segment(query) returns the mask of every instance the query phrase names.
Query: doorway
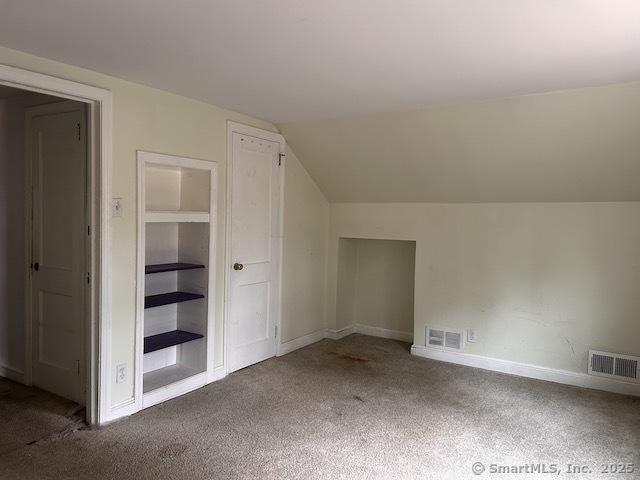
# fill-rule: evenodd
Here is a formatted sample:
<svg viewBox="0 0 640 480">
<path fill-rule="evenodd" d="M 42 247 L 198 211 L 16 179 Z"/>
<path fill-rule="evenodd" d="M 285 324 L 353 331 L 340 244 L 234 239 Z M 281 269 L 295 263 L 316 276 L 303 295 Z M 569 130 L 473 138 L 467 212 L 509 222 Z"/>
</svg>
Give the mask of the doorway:
<svg viewBox="0 0 640 480">
<path fill-rule="evenodd" d="M 279 339 L 282 241 L 282 192 L 284 168 L 284 138 L 277 134 L 230 122 L 228 126 L 228 173 L 226 283 L 226 299 L 225 352 L 227 374 L 275 356 Z"/>
<path fill-rule="evenodd" d="M 41 95 L 50 99 L 49 104 L 73 101 L 84 116 L 84 132 L 80 130 L 85 153 L 83 167 L 84 188 L 74 193 L 74 200 L 81 192 L 83 200 L 78 203 L 84 208 L 85 220 L 83 231 L 85 236 L 79 265 L 72 267 L 73 272 L 83 271 L 84 287 L 80 288 L 84 303 L 79 316 L 83 321 L 83 331 L 71 333 L 80 337 L 80 361 L 70 362 L 71 368 L 80 379 L 79 398 L 86 407 L 86 421 L 91 424 L 103 423 L 119 416 L 110 403 L 111 299 L 111 285 L 110 213 L 111 195 L 112 108 L 112 95 L 108 90 L 0 64 L 0 92 L 13 96 Z M 25 384 L 33 382 L 31 369 L 32 351 L 32 331 L 27 332 L 26 312 L 34 307 L 30 293 L 31 283 L 30 277 L 36 266 L 42 272 L 42 262 L 31 262 L 31 244 L 26 240 L 32 232 L 26 228 L 28 218 L 24 210 L 31 196 L 26 193 L 27 183 L 24 170 L 18 181 L 13 179 L 9 182 L 12 189 L 22 189 L 22 195 L 12 196 L 11 205 L 4 205 L 11 214 L 0 222 L 0 242 L 15 244 L 17 236 L 15 229 L 8 230 L 8 221 L 22 221 L 22 254 L 11 258 L 4 270 L 0 264 L 0 295 L 21 301 L 21 308 L 12 307 L 9 312 L 12 319 L 19 318 L 9 327 L 0 325 L 0 376 Z M 41 296 L 40 310 L 64 312 L 64 295 Z M 36 346 L 42 359 L 48 359 L 54 365 L 67 359 L 62 351 L 51 352 L 45 344 Z M 10 162 L 12 168 L 18 165 L 25 168 L 26 132 L 20 136 L 23 153 L 19 162 Z M 43 208 L 50 210 L 55 206 L 44 201 Z M 19 120 L 26 130 L 25 112 Z M 43 302 L 56 303 L 55 308 L 45 307 Z M 1 198 L 6 202 L 10 193 L 6 190 Z M 74 250 L 76 246 L 71 238 L 68 248 Z M 59 233 L 56 229 L 46 225 L 50 232 Z M 7 254 L 6 248 L 0 248 L 0 254 Z M 79 355 L 75 351 L 68 356 L 74 358 Z M 76 134 L 78 121 L 74 121 Z M 6 313 L 10 309 L 3 304 Z M 67 241 L 58 239 L 61 244 Z M 44 214 L 48 218 L 56 217 Z"/>
<path fill-rule="evenodd" d="M 3 248 L 1 253 L 2 287 L 0 306 L 0 361 L 6 377 L 29 386 L 34 386 L 82 405 L 86 404 L 86 360 L 84 340 L 85 332 L 87 284 L 83 280 L 88 271 L 87 200 L 87 116 L 85 103 L 3 86 L 0 90 L 0 127 L 3 141 L 0 147 L 1 189 L 5 193 L 0 201 L 0 208 L 5 211 L 1 232 Z"/>
</svg>

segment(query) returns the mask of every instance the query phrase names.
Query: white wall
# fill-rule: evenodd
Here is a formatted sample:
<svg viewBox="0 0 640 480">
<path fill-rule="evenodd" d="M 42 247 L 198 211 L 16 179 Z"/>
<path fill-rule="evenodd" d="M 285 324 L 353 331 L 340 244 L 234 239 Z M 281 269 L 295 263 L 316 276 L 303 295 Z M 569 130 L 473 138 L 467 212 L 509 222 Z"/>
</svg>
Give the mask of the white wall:
<svg viewBox="0 0 640 480">
<path fill-rule="evenodd" d="M 133 395 L 133 375 L 121 384 L 115 384 L 115 365 L 126 364 L 132 372 L 134 356 L 135 322 L 136 209 L 136 150 L 153 151 L 215 161 L 219 164 L 218 206 L 222 213 L 226 207 L 226 121 L 230 120 L 273 131 L 276 127 L 267 122 L 201 102 L 87 70 L 0 47 L 0 63 L 92 85 L 110 90 L 113 96 L 113 196 L 122 198 L 123 216 L 112 220 L 112 296 L 111 406 L 127 402 Z M 316 296 L 324 293 L 309 293 L 300 288 L 297 295 L 288 292 L 294 286 L 299 287 L 303 278 L 309 289 L 323 284 L 324 276 L 323 240 L 315 240 L 316 235 L 327 238 L 317 214 L 327 215 L 328 207 L 314 183 L 298 163 L 290 159 L 285 188 L 285 223 L 284 259 L 289 259 L 283 273 L 284 295 L 286 299 L 302 297 L 285 313 L 283 329 L 290 338 L 316 325 L 303 325 L 309 321 L 318 323 L 323 316 L 321 303 Z M 215 276 L 215 299 L 214 366 L 222 365 L 222 330 L 224 281 L 225 217 L 221 214 L 218 219 L 218 266 Z M 309 250 L 302 243 L 313 237 L 317 244 Z M 306 260 L 297 267 L 295 261 Z M 298 220 L 289 220 L 297 215 Z"/>
<path fill-rule="evenodd" d="M 637 133 L 640 122 L 640 81 L 626 84 L 613 85 L 441 106 L 411 111 L 387 112 L 363 116 L 278 125 L 288 141 L 330 202 L 427 202 L 448 203 L 479 202 L 539 202 L 640 201 L 640 137 Z"/>
<path fill-rule="evenodd" d="M 29 106 L 40 105 L 57 100 L 46 95 L 28 94 L 0 99 L 0 370 L 5 369 L 5 373 L 15 379 L 19 378 L 24 373 L 25 337 L 25 300 L 24 295 L 26 254 L 24 233 L 25 229 L 25 109 Z"/>
<path fill-rule="evenodd" d="M 332 204 L 329 252 L 327 319 L 328 328 L 338 328 L 336 296 L 338 281 L 338 238 L 343 237 L 416 240 L 415 306 L 414 344 L 425 345 L 425 326 L 429 324 L 459 328 L 476 327 L 479 337 L 478 343 L 466 345 L 469 353 L 577 372 L 586 372 L 588 348 L 640 355 L 640 202 L 623 203 L 503 204 Z"/>
<path fill-rule="evenodd" d="M 282 327 L 281 342 L 286 342 L 324 329 L 325 313 L 325 293 L 329 219 L 329 203 L 299 161 L 292 150 L 288 148 L 286 154 L 283 277 Z"/>
</svg>

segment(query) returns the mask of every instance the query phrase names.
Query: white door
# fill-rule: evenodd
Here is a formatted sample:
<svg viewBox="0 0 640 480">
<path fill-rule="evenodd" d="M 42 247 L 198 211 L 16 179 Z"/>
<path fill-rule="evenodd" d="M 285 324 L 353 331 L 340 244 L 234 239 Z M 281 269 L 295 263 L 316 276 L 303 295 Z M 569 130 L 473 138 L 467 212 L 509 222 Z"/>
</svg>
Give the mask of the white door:
<svg viewBox="0 0 640 480">
<path fill-rule="evenodd" d="M 84 104 L 67 101 L 28 109 L 27 145 L 30 164 L 32 185 L 31 286 L 31 368 L 33 385 L 79 403 L 84 404 L 83 359 L 83 336 L 84 294 L 86 285 L 85 254 L 86 222 L 85 218 L 86 162 L 86 126 Z"/>
<path fill-rule="evenodd" d="M 280 143 L 233 132 L 231 136 L 232 150 L 231 164 L 230 227 L 230 259 L 228 267 L 230 271 L 228 316 L 229 328 L 227 340 L 228 354 L 228 371 L 231 372 L 274 356 L 276 352 L 276 320 L 278 313 L 280 253 L 280 170 L 279 163 Z"/>
</svg>

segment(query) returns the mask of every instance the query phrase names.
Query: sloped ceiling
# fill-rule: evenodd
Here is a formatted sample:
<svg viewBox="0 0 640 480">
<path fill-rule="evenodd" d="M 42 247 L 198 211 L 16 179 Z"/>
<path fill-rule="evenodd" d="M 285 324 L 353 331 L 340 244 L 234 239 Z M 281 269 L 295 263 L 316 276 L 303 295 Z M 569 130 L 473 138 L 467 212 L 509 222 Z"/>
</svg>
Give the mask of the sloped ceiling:
<svg viewBox="0 0 640 480">
<path fill-rule="evenodd" d="M 590 88 L 541 95 L 523 96 L 404 112 L 378 114 L 321 121 L 280 124 L 280 129 L 299 158 L 331 202 L 564 202 L 640 200 L 640 82 L 614 86 Z"/>
<path fill-rule="evenodd" d="M 614 83 L 640 79 L 640 2 L 636 0 L 271 0 L 0 0 L 0 45 L 167 90 L 274 122 L 304 121 L 421 108 L 440 104 Z"/>
</svg>

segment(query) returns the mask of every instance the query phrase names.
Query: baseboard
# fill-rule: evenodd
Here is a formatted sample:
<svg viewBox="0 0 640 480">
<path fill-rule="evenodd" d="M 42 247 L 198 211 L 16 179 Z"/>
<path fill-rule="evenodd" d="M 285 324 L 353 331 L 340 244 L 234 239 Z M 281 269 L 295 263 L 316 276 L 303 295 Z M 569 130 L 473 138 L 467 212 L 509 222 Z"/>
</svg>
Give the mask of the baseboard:
<svg viewBox="0 0 640 480">
<path fill-rule="evenodd" d="M 338 340 L 353 333 L 354 333 L 354 329 L 353 325 L 336 330 L 330 329 L 325 329 L 325 337 L 334 340 Z"/>
<path fill-rule="evenodd" d="M 211 383 L 222 379 L 226 377 L 227 373 L 226 369 L 224 365 L 220 366 L 214 368 L 210 375 L 208 379 L 208 383 Z"/>
<path fill-rule="evenodd" d="M 325 330 L 320 330 L 315 332 L 305 335 L 284 343 L 280 344 L 277 352 L 277 356 L 281 356 L 303 347 L 317 342 L 325 338 Z"/>
<path fill-rule="evenodd" d="M 103 420 L 99 422 L 99 426 L 103 426 L 125 417 L 129 416 L 139 411 L 139 405 L 136 403 L 134 398 L 131 398 L 112 406 L 107 414 Z"/>
<path fill-rule="evenodd" d="M 601 390 L 609 392 L 636 396 L 640 396 L 640 384 L 621 381 L 615 379 L 593 376 L 588 374 L 555 369 L 472 354 L 467 353 L 438 350 L 414 344 L 411 348 L 411 354 L 421 357 L 498 372 L 519 376 L 580 387 Z"/>
<path fill-rule="evenodd" d="M 375 327 L 361 324 L 354 324 L 353 329 L 354 333 L 358 333 L 366 335 L 402 341 L 410 343 L 413 341 L 413 333 L 394 330 L 387 329 L 379 327 Z"/>
<path fill-rule="evenodd" d="M 6 366 L 0 365 L 0 376 L 8 379 L 18 383 L 24 384 L 24 378 L 25 380 L 24 372 Z"/>
<path fill-rule="evenodd" d="M 336 340 L 343 338 L 351 334 L 356 333 L 384 338 L 399 340 L 407 342 L 410 342 L 414 339 L 412 333 L 398 331 L 375 327 L 360 324 L 356 324 L 337 330 L 331 329 L 321 330 L 302 336 L 290 341 L 280 344 L 278 349 L 277 356 L 281 356 L 319 341 L 325 338 Z"/>
</svg>

